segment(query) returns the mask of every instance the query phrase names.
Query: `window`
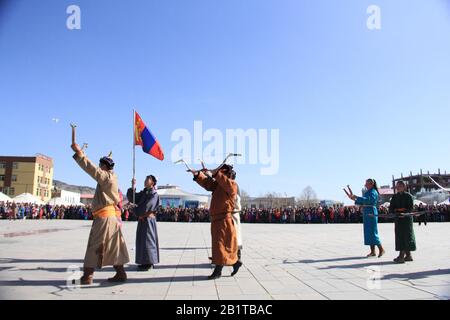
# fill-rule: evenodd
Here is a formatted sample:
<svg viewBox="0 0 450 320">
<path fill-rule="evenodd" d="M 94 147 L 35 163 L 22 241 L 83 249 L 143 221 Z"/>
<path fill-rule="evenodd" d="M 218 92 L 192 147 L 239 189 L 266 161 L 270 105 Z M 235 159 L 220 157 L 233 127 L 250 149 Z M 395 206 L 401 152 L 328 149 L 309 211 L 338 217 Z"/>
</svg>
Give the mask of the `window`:
<svg viewBox="0 0 450 320">
<path fill-rule="evenodd" d="M 15 189 L 16 188 L 13 187 L 9 188 L 9 194 L 10 196 L 14 196 L 15 194 Z"/>
<path fill-rule="evenodd" d="M 13 169 L 18 169 L 19 167 L 19 163 L 17 162 L 13 162 L 13 166 L 12 164 Z"/>
<path fill-rule="evenodd" d="M 0 181 L 5 181 L 5 175 L 0 175 Z"/>
<path fill-rule="evenodd" d="M 17 182 L 17 175 L 12 175 L 11 181 L 13 182 Z"/>
<path fill-rule="evenodd" d="M 0 162 L 0 169 L 5 169 L 6 167 L 6 163 L 4 162 Z"/>
</svg>

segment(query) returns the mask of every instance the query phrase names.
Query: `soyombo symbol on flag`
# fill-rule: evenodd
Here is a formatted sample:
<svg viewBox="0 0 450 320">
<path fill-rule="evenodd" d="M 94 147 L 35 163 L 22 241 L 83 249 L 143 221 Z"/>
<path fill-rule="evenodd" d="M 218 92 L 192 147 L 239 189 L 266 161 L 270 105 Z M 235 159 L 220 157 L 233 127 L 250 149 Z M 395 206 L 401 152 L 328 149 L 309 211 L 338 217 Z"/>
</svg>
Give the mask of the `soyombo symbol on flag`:
<svg viewBox="0 0 450 320">
<path fill-rule="evenodd" d="M 162 161 L 164 158 L 164 153 L 159 143 L 151 132 L 147 127 L 138 113 L 134 111 L 134 127 L 135 125 L 134 131 L 135 135 L 134 140 L 134 145 L 140 145 L 145 153 L 147 153 Z"/>
</svg>

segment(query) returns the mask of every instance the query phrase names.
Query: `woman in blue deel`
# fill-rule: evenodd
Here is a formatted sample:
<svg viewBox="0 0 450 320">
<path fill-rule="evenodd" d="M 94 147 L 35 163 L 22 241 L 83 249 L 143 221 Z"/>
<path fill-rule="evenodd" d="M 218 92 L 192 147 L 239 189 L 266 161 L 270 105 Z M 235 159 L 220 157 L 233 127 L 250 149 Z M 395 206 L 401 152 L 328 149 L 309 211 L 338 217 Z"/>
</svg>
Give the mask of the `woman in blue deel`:
<svg viewBox="0 0 450 320">
<path fill-rule="evenodd" d="M 380 258 L 386 253 L 381 243 L 378 232 L 378 212 L 377 207 L 379 195 L 377 183 L 374 179 L 367 179 L 365 186 L 367 190 L 362 198 L 352 194 L 349 194 L 349 198 L 355 201 L 355 205 L 358 205 L 363 207 L 364 237 L 365 245 L 370 246 L 371 250 L 370 254 L 366 257 L 376 257 L 376 247 L 378 247 L 379 251 L 378 257 Z"/>
</svg>

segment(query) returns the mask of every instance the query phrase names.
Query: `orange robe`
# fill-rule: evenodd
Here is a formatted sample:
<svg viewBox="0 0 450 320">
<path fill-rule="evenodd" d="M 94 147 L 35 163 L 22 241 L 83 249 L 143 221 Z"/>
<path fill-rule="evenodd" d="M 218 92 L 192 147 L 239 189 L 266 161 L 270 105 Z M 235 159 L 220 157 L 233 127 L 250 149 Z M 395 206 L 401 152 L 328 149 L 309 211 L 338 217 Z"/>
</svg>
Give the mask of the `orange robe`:
<svg viewBox="0 0 450 320">
<path fill-rule="evenodd" d="M 194 179 L 198 184 L 208 191 L 213 191 L 210 209 L 212 246 L 212 263 L 219 266 L 233 266 L 238 260 L 238 243 L 236 230 L 232 216 L 235 207 L 235 203 L 238 192 L 238 188 L 235 181 L 228 178 L 220 172 L 212 179 L 207 177 L 204 173 L 200 172 Z"/>
</svg>

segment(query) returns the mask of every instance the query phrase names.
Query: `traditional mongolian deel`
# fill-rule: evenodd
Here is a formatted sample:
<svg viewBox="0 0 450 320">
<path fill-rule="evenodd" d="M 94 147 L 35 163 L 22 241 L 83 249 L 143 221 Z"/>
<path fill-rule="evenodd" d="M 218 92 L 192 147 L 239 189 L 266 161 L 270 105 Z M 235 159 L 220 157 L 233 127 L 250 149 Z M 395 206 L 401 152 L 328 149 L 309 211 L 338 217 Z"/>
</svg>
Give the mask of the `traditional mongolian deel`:
<svg viewBox="0 0 450 320">
<path fill-rule="evenodd" d="M 413 210 L 414 204 L 413 196 L 406 192 L 401 192 L 396 194 L 392 197 L 389 209 L 391 213 L 397 213 L 395 220 L 395 239 L 396 251 L 403 251 L 407 252 L 416 251 L 416 244 L 414 231 L 413 226 L 413 216 L 403 216 L 398 212 L 410 212 Z"/>
<path fill-rule="evenodd" d="M 156 211 L 160 204 L 158 193 L 154 188 L 146 188 L 135 195 L 136 203 L 135 213 L 138 218 L 138 223 L 136 239 L 136 263 L 143 266 L 148 265 L 154 266 L 160 262 L 159 243 L 157 228 Z M 127 193 L 127 199 L 131 202 L 133 198 L 133 190 L 131 187 Z"/>
<path fill-rule="evenodd" d="M 129 262 L 129 258 L 127 249 L 120 225 L 120 212 L 117 207 L 120 200 L 118 188 L 118 180 L 116 174 L 112 171 L 106 171 L 99 168 L 90 161 L 84 154 L 80 156 L 76 154 L 74 158 L 80 167 L 94 179 L 98 182 L 93 202 L 94 219 L 89 238 L 84 264 L 84 268 L 101 268 L 107 266 L 123 266 Z"/>
<path fill-rule="evenodd" d="M 377 190 L 371 189 L 365 193 L 363 197 L 358 197 L 355 202 L 356 205 L 364 206 L 363 207 L 364 237 L 365 245 L 370 246 L 377 246 L 381 245 L 381 243 L 378 232 L 378 212 L 377 208 L 378 200 L 379 196 Z"/>
<path fill-rule="evenodd" d="M 208 177 L 202 172 L 199 172 L 193 179 L 206 190 L 213 192 L 210 209 L 211 221 L 212 251 L 212 263 L 218 266 L 232 266 L 238 262 L 238 243 L 235 226 L 232 215 L 235 209 L 235 204 L 237 193 L 237 185 L 235 181 L 227 177 L 220 171 L 212 178 Z"/>
</svg>

